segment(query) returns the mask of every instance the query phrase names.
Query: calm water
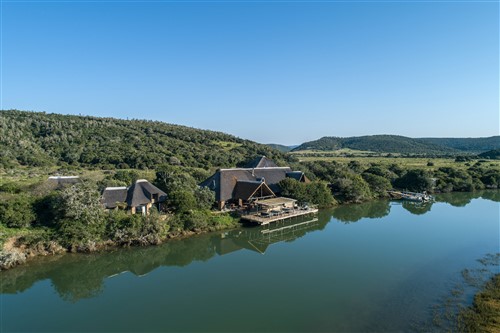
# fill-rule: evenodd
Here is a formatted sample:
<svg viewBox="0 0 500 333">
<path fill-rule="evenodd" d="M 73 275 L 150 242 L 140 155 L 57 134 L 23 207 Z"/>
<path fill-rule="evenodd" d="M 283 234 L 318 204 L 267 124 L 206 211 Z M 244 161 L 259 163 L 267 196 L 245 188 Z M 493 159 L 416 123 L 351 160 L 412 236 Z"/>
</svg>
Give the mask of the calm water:
<svg viewBox="0 0 500 333">
<path fill-rule="evenodd" d="M 500 191 L 470 194 L 439 195 L 435 204 L 424 206 L 381 201 L 321 211 L 316 221 L 300 220 L 267 228 L 250 228 L 174 241 L 156 247 L 123 249 L 96 255 L 69 255 L 47 258 L 1 273 L 1 331 L 289 331 L 409 331 L 414 323 L 430 320 L 430 306 L 447 294 L 463 269 L 476 267 L 485 254 L 499 252 Z M 491 270 L 498 272 L 498 266 Z"/>
</svg>

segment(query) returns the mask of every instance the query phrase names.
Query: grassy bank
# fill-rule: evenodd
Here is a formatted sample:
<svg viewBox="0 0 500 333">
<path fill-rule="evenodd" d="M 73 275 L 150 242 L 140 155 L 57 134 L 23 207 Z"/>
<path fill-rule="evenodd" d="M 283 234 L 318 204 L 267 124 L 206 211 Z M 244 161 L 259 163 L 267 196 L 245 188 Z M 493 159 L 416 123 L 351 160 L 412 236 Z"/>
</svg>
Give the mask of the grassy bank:
<svg viewBox="0 0 500 333">
<path fill-rule="evenodd" d="M 233 228 L 238 225 L 238 219 L 229 215 L 217 214 L 211 211 L 215 200 L 214 193 L 206 188 L 200 188 L 196 185 L 210 175 L 209 170 L 169 164 L 158 166 L 157 170 L 93 170 L 63 167 L 21 167 L 0 170 L 0 246 L 4 247 L 8 240 L 10 249 L 18 249 L 32 255 L 59 252 L 63 249 L 69 251 L 89 252 L 108 246 L 157 244 L 167 239 L 203 232 Z M 337 157 L 332 160 L 315 160 L 293 164 L 295 169 L 304 171 L 313 182 L 307 184 L 288 179 L 281 181 L 282 195 L 325 207 L 338 203 L 356 203 L 386 197 L 388 189 L 397 188 L 419 191 L 438 192 L 469 191 L 500 188 L 500 161 L 467 160 L 462 162 L 451 159 L 369 157 L 346 158 Z M 140 178 L 145 178 L 165 192 L 168 198 L 165 211 L 144 216 L 127 214 L 124 210 L 105 211 L 100 201 L 100 194 L 106 186 L 128 186 Z M 60 189 L 48 186 L 47 177 L 57 173 L 64 175 L 79 175 L 82 180 L 81 185 Z"/>
<path fill-rule="evenodd" d="M 496 274 L 491 280 L 487 282 L 482 290 L 475 295 L 473 305 L 461 311 L 458 318 L 459 322 L 459 330 L 462 332 L 479 332 L 496 333 L 500 332 L 500 274 Z"/>
</svg>

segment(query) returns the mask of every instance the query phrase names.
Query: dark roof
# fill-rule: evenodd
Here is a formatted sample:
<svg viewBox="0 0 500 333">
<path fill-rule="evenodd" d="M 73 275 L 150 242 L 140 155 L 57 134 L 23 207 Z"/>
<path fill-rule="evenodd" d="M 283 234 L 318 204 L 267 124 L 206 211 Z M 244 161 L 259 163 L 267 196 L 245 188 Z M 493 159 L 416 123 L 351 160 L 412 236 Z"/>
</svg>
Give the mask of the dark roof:
<svg viewBox="0 0 500 333">
<path fill-rule="evenodd" d="M 303 172 L 301 171 L 293 171 L 286 174 L 286 177 L 291 178 L 292 178 L 298 181 L 302 181 L 305 176 Z"/>
<path fill-rule="evenodd" d="M 272 191 L 264 182 L 260 181 L 248 181 L 242 180 L 244 181 L 237 181 L 236 186 L 235 184 L 233 195 L 233 199 L 241 199 L 247 201 L 253 197 L 257 198 L 262 197 L 276 196 Z"/>
<path fill-rule="evenodd" d="M 278 194 L 281 190 L 278 185 L 280 181 L 288 177 L 291 177 L 304 182 L 310 182 L 301 171 L 292 171 L 290 167 L 279 167 L 272 161 L 263 156 L 249 163 L 246 168 L 220 169 L 213 175 L 200 184 L 201 187 L 207 187 L 215 192 L 216 196 L 216 201 L 227 201 L 231 199 L 243 199 L 247 194 L 251 187 L 250 185 L 238 185 L 238 189 L 236 189 L 238 182 L 264 182 L 267 186 L 274 194 Z M 236 198 L 235 195 L 239 196 Z"/>
<path fill-rule="evenodd" d="M 226 201 L 233 198 L 233 192 L 238 181 L 264 181 L 271 190 L 275 193 L 279 192 L 278 182 L 286 178 L 286 173 L 293 171 L 288 167 L 274 167 L 272 168 L 257 168 L 253 169 L 249 168 L 237 169 L 220 169 L 213 175 L 202 183 L 201 182 L 200 186 L 209 188 L 215 192 L 217 201 Z"/>
<path fill-rule="evenodd" d="M 117 205 L 117 203 L 122 203 L 126 201 L 127 195 L 127 188 L 125 187 L 107 187 L 103 192 L 101 201 L 105 207 L 106 208 L 115 208 Z"/>
<path fill-rule="evenodd" d="M 273 161 L 264 156 L 260 156 L 248 163 L 245 167 L 246 168 L 267 168 L 278 167 Z"/>
<path fill-rule="evenodd" d="M 126 199 L 127 205 L 131 207 L 135 207 L 146 204 L 151 202 L 153 194 L 158 194 L 158 202 L 164 202 L 167 198 L 166 193 L 161 190 L 144 179 L 139 179 L 129 188 Z"/>
</svg>

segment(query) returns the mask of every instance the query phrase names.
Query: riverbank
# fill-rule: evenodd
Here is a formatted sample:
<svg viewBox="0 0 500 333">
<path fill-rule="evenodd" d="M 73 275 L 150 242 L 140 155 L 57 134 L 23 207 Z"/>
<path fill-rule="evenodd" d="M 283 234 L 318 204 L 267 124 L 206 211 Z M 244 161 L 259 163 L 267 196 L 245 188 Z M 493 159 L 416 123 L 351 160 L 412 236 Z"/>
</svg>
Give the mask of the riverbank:
<svg viewBox="0 0 500 333">
<path fill-rule="evenodd" d="M 125 224 L 114 221 L 108 222 L 107 237 L 96 238 L 75 244 L 61 244 L 60 237 L 52 229 L 36 227 L 24 228 L 7 228 L 0 225 L 0 270 L 5 270 L 25 263 L 36 257 L 50 256 L 65 253 L 92 253 L 121 247 L 159 245 L 172 239 L 180 239 L 192 236 L 216 231 L 236 229 L 240 227 L 240 219 L 227 213 L 215 212 L 210 213 L 183 215 L 185 217 L 172 215 L 168 218 L 161 214 L 159 220 L 155 218 L 152 223 L 155 228 L 148 227 L 144 229 L 151 221 L 143 217 L 135 216 L 135 223 L 129 223 L 132 216 L 118 212 L 110 212 L 126 219 Z M 352 222 L 371 215 L 384 216 L 389 212 L 389 204 L 375 204 L 376 208 L 369 202 L 377 203 L 379 199 L 372 199 L 361 204 L 351 203 L 343 203 L 337 206 L 335 217 L 341 221 Z M 435 202 L 446 202 L 454 206 L 463 206 L 468 204 L 472 198 L 483 198 L 495 201 L 500 201 L 500 191 L 496 190 L 482 190 L 484 191 L 438 194 Z M 421 214 L 430 210 L 431 203 L 421 207 L 403 202 L 403 207 L 413 214 Z M 188 226 L 192 229 L 185 230 L 184 226 Z M 353 211 L 350 207 L 357 207 Z"/>
<path fill-rule="evenodd" d="M 18 234 L 11 234 L 8 238 L 4 240 L 0 252 L 0 271 L 9 269 L 24 264 L 33 258 L 68 253 L 91 253 L 108 250 L 114 248 L 134 246 L 152 246 L 159 245 L 170 240 L 175 240 L 212 232 L 235 229 L 239 227 L 239 219 L 229 214 L 217 214 L 219 218 L 217 220 L 222 222 L 215 225 L 202 227 L 196 227 L 191 230 L 185 230 L 177 229 L 168 231 L 161 236 L 154 233 L 137 235 L 136 237 L 128 237 L 117 240 L 105 239 L 107 240 L 89 240 L 82 244 L 65 247 L 60 244 L 57 240 L 51 239 L 50 231 L 44 230 L 35 231 L 31 230 L 20 230 Z M 5 227 L 0 231 L 0 235 L 5 234 Z"/>
<path fill-rule="evenodd" d="M 472 298 L 477 289 L 467 287 L 462 276 L 463 268 L 468 268 L 470 277 L 476 278 L 474 269 L 497 271 L 498 266 L 484 266 L 479 260 L 487 253 L 495 253 L 498 249 L 498 197 L 485 192 L 439 195 L 436 202 L 424 214 L 408 210 L 405 204 L 381 200 L 320 210 L 316 221 L 305 225 L 294 221 L 270 227 L 245 228 L 174 239 L 157 246 L 120 247 L 89 254 L 69 253 L 38 258 L 18 267 L 0 273 L 4 311 L 3 330 L 8 331 L 53 331 L 57 328 L 67 331 L 76 326 L 85 331 L 200 331 L 249 330 L 260 332 L 272 329 L 278 331 L 341 332 L 436 332 L 459 331 L 434 328 L 431 324 L 433 306 L 455 291 L 457 283 L 464 286 L 464 293 L 458 299 L 462 307 L 472 304 Z M 274 310 L 248 321 L 248 314 L 243 309 L 261 305 L 264 298 Z M 419 322 L 429 323 L 428 329 L 412 329 Z M 264 274 L 269 283 L 260 283 Z M 322 323 L 314 327 L 309 323 Z"/>
<path fill-rule="evenodd" d="M 496 333 L 500 332 L 500 274 L 496 274 L 485 284 L 484 288 L 475 295 L 473 303 L 471 306 L 461 311 L 458 318 L 458 327 L 461 332 L 481 332 Z"/>
</svg>

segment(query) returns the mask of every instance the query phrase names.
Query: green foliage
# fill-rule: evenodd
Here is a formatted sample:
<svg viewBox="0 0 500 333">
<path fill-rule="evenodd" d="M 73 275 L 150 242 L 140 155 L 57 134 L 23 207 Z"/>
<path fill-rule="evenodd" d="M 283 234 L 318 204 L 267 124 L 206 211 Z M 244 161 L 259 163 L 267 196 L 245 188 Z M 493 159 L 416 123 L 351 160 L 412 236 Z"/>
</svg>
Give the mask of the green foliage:
<svg viewBox="0 0 500 333">
<path fill-rule="evenodd" d="M 480 154 L 477 156 L 481 158 L 494 159 L 500 159 L 500 149 L 496 149 L 492 150 Z"/>
<path fill-rule="evenodd" d="M 278 183 L 281 190 L 281 195 L 285 197 L 289 197 L 297 200 L 300 202 L 308 202 L 305 188 L 305 184 L 297 181 L 297 180 L 290 178 L 286 178 Z"/>
<path fill-rule="evenodd" d="M 473 153 L 496 149 L 500 149 L 500 136 L 491 136 L 493 137 L 475 138 L 433 138 L 417 139 L 422 142 L 448 147 L 454 149 Z"/>
<path fill-rule="evenodd" d="M 500 274 L 496 273 L 485 285 L 480 292 L 475 295 L 472 306 L 462 309 L 461 310 L 458 316 L 458 331 L 463 332 L 498 332 L 500 320 Z"/>
<path fill-rule="evenodd" d="M 488 188 L 494 189 L 495 188 L 499 188 L 500 186 L 500 173 L 495 170 L 487 170 L 480 177 L 481 182 Z"/>
<path fill-rule="evenodd" d="M 307 183 L 303 183 L 291 178 L 286 178 L 278 183 L 281 189 L 281 196 L 293 198 L 297 200 L 301 203 L 308 203 L 317 205 L 321 208 L 330 207 L 338 203 L 334 199 L 330 190 L 326 185 L 326 183 L 317 181 Z"/>
<path fill-rule="evenodd" d="M 105 169 L 153 169 L 162 164 L 179 165 L 207 169 L 215 167 L 231 167 L 237 164 L 251 159 L 257 155 L 265 155 L 277 161 L 284 160 L 284 155 L 270 147 L 222 133 L 168 124 L 156 121 L 136 120 L 125 120 L 108 118 L 86 117 L 10 110 L 0 112 L 0 144 L 2 148 L 0 155 L 0 166 L 11 168 L 19 165 L 34 166 L 75 166 Z M 222 146 L 218 142 L 225 142 Z"/>
<path fill-rule="evenodd" d="M 125 184 L 129 185 L 135 183 L 135 181 L 139 179 L 140 178 L 139 173 L 135 170 L 117 170 L 115 174 L 114 174 L 112 178 Z"/>
<path fill-rule="evenodd" d="M 375 135 L 371 136 L 351 137 L 344 138 L 336 137 L 324 137 L 314 141 L 304 143 L 298 147 L 293 149 L 293 151 L 307 150 L 311 149 L 325 151 L 336 150 L 346 148 L 363 151 L 408 154 L 447 154 L 455 152 L 455 149 L 448 147 L 416 139 L 401 136 L 391 135 Z"/>
<path fill-rule="evenodd" d="M 210 220 L 210 212 L 208 211 L 192 211 L 188 212 L 183 215 L 184 225 L 184 229 L 187 230 L 199 230 L 207 228 L 209 224 Z"/>
<path fill-rule="evenodd" d="M 413 169 L 408 171 L 394 182 L 395 187 L 402 189 L 419 192 L 426 191 L 431 191 L 433 186 L 432 180 L 430 176 L 426 171 L 418 169 Z"/>
<path fill-rule="evenodd" d="M 168 205 L 174 212 L 182 214 L 196 209 L 197 205 L 196 199 L 192 191 L 179 189 L 169 193 L 168 199 Z"/>
<path fill-rule="evenodd" d="M 320 208 L 330 207 L 336 205 L 337 203 L 333 197 L 331 191 L 324 182 L 317 181 L 305 184 L 305 194 L 307 202 L 317 205 Z"/>
<path fill-rule="evenodd" d="M 95 184 L 88 182 L 81 182 L 74 185 L 66 187 L 61 191 L 60 196 L 59 209 L 60 207 L 61 214 L 60 218 L 81 222 L 88 225 L 100 224 L 103 220 L 104 209 L 100 201 L 101 196 Z"/>
<path fill-rule="evenodd" d="M 154 182 L 154 185 L 161 189 L 170 196 L 171 192 L 184 191 L 184 190 L 193 191 L 197 187 L 197 183 L 195 179 L 181 167 L 164 164 L 159 166 L 156 170 L 156 178 Z"/>
<path fill-rule="evenodd" d="M 197 180 L 191 175 L 187 169 L 176 166 L 168 165 L 162 165 L 157 170 L 154 184 L 167 193 L 168 199 L 167 205 L 173 212 L 182 213 L 195 209 L 203 210 L 211 208 L 215 201 L 215 194 L 207 188 L 199 188 Z M 206 174 L 198 173 L 197 176 L 201 175 L 206 176 Z"/>
<path fill-rule="evenodd" d="M 106 227 L 106 234 L 108 238 L 117 243 L 123 245 L 140 245 L 159 244 L 166 235 L 169 229 L 169 225 L 167 223 L 154 208 L 152 208 L 149 215 L 145 216 L 138 214 L 130 214 L 120 210 L 111 211 L 110 210 Z"/>
<path fill-rule="evenodd" d="M 101 240 L 105 230 L 104 208 L 100 202 L 100 195 L 95 184 L 88 182 L 83 182 L 64 188 L 59 195 L 59 199 L 56 205 L 57 211 L 56 221 L 59 234 L 61 237 L 61 243 L 66 246 L 80 246 L 86 242 Z"/>
<path fill-rule="evenodd" d="M 362 177 L 368 184 L 373 194 L 379 197 L 382 197 L 387 196 L 387 191 L 391 189 L 392 187 L 391 182 L 387 179 L 381 176 L 374 174 L 366 172 L 362 173 Z"/>
<path fill-rule="evenodd" d="M 194 195 L 196 203 L 197 209 L 204 210 L 210 209 L 214 205 L 215 199 L 215 192 L 211 191 L 209 188 L 205 187 L 197 187 L 194 191 Z"/>
<path fill-rule="evenodd" d="M 288 146 L 277 144 L 267 144 L 267 146 L 285 153 L 288 152 L 289 152 L 293 149 L 289 146 Z"/>
<path fill-rule="evenodd" d="M 24 228 L 29 227 L 36 221 L 36 216 L 33 207 L 34 200 L 26 194 L 18 194 L 9 200 L 5 200 L 0 203 L 0 223 L 4 224 L 5 226 L 13 228 Z"/>
<path fill-rule="evenodd" d="M 332 188 L 334 192 L 338 194 L 342 201 L 353 202 L 360 202 L 365 201 L 373 197 L 368 184 L 360 175 L 351 173 L 346 173 L 335 180 L 332 184 Z"/>
</svg>

